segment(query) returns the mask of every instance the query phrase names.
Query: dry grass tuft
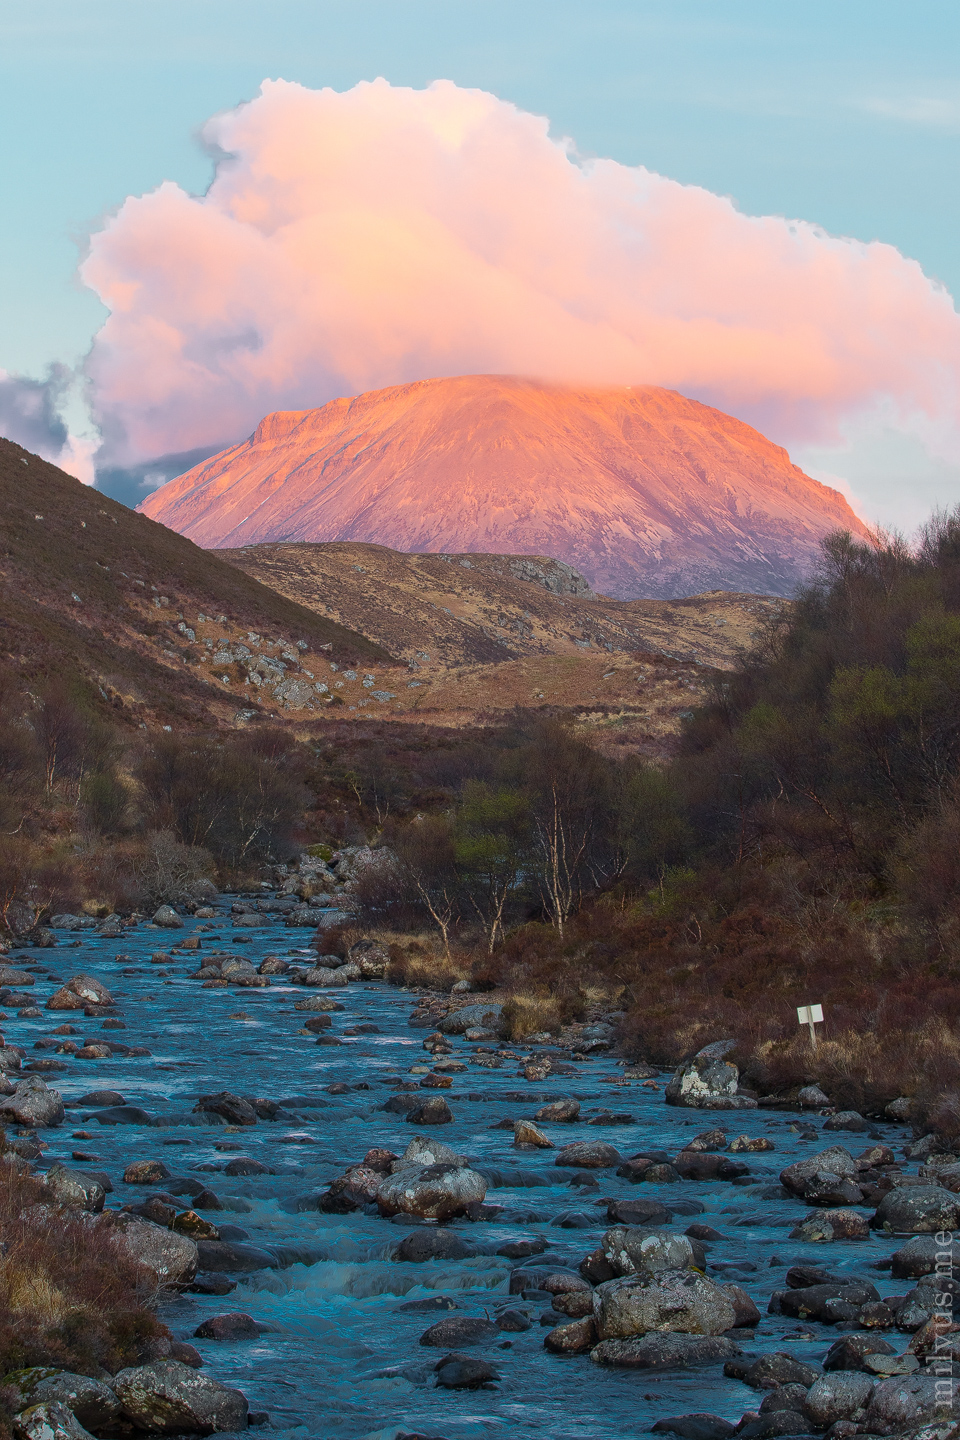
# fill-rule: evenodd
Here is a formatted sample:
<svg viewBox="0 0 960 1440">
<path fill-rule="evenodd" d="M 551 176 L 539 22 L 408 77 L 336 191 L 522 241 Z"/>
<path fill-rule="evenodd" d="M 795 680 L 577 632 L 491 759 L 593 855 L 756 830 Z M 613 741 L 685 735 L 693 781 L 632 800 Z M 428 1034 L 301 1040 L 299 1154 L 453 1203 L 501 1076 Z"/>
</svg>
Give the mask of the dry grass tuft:
<svg viewBox="0 0 960 1440">
<path fill-rule="evenodd" d="M 0 1161 L 0 1332 L 0 1376 L 31 1366 L 54 1366 L 85 1374 L 112 1373 L 138 1359 L 139 1347 L 150 1338 L 169 1334 L 149 1308 L 152 1292 L 138 1267 L 115 1243 L 108 1221 L 68 1214 L 48 1207 L 44 1188 L 31 1176 L 19 1172 L 11 1163 Z"/>
</svg>

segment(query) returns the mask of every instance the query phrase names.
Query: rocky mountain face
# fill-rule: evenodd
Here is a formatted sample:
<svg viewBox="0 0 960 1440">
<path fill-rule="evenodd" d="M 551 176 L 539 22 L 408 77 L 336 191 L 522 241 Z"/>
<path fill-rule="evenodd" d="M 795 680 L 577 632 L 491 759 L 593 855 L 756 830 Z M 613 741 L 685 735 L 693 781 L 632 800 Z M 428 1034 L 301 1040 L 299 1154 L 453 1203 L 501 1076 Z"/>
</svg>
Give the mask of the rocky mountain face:
<svg viewBox="0 0 960 1440">
<path fill-rule="evenodd" d="M 838 528 L 868 534 L 842 496 L 805 475 L 784 451 L 742 421 L 670 391 L 652 387 L 581 389 L 504 376 L 467 376 L 419 382 L 334 401 L 315 410 L 270 414 L 249 439 L 198 465 L 145 499 L 141 510 L 207 548 L 232 548 L 267 542 L 362 541 L 408 552 L 481 552 L 554 557 L 581 572 L 596 591 L 620 598 L 673 597 L 720 589 L 786 596 L 810 572 L 822 537 Z"/>
<path fill-rule="evenodd" d="M 303 696 L 330 667 L 391 662 L 380 646 L 303 607 L 179 535 L 91 489 L 12 442 L 0 438 L 0 685 L 33 691 L 55 681 L 83 685 L 132 724 L 234 723 L 238 715 L 279 712 Z"/>
</svg>

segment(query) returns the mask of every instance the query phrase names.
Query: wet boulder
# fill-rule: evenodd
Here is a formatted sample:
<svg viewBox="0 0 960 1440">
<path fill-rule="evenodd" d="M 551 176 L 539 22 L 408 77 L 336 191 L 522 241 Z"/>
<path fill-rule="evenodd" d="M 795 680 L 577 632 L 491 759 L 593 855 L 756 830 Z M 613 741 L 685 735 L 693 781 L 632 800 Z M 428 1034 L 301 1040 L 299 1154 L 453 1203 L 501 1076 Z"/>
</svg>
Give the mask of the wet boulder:
<svg viewBox="0 0 960 1440">
<path fill-rule="evenodd" d="M 626 1338 L 603 1339 L 591 1352 L 591 1359 L 594 1363 L 624 1368 L 647 1370 L 662 1370 L 683 1369 L 725 1361 L 742 1353 L 738 1344 L 724 1336 L 704 1336 L 665 1332 L 660 1332 Z"/>
<path fill-rule="evenodd" d="M 279 1260 L 275 1254 L 258 1246 L 237 1241 L 200 1239 L 196 1244 L 200 1269 L 205 1272 L 237 1274 L 242 1273 L 253 1273 L 261 1270 L 279 1268 Z"/>
<path fill-rule="evenodd" d="M 960 1228 L 960 1197 L 937 1185 L 896 1188 L 890 1191 L 883 1197 L 871 1222 L 872 1228 L 895 1234 L 912 1234 L 946 1232 Z"/>
<path fill-rule="evenodd" d="M 152 916 L 152 923 L 161 928 L 177 929 L 184 928 L 184 921 L 172 906 L 168 904 L 162 904 Z"/>
<path fill-rule="evenodd" d="M 447 1349 L 451 1346 L 464 1346 L 485 1344 L 499 1338 L 499 1329 L 497 1325 L 483 1318 L 456 1316 L 443 1319 L 428 1328 L 421 1336 L 419 1342 L 421 1346 Z"/>
<path fill-rule="evenodd" d="M 113 1386 L 125 1414 L 138 1428 L 154 1433 L 206 1435 L 217 1432 L 244 1431 L 247 1425 L 248 1405 L 243 1394 L 180 1362 L 164 1358 L 143 1366 L 122 1370 L 114 1377 Z"/>
<path fill-rule="evenodd" d="M 683 1150 L 673 1162 L 673 1168 L 682 1179 L 701 1181 L 728 1181 L 750 1173 L 749 1167 L 745 1162 L 733 1160 L 722 1154 L 715 1154 Z"/>
<path fill-rule="evenodd" d="M 839 1146 L 833 1146 L 805 1159 L 789 1165 L 780 1172 L 780 1183 L 795 1195 L 803 1196 L 811 1179 L 820 1172 L 855 1179 L 857 1172 L 856 1162 L 847 1150 Z"/>
<path fill-rule="evenodd" d="M 950 1405 L 945 1396 L 942 1404 L 938 1390 L 938 1381 L 932 1376 L 909 1375 L 891 1377 L 876 1383 L 866 1413 L 864 1428 L 873 1435 L 887 1435 L 941 1415 L 944 1419 L 950 1419 Z M 946 1392 L 951 1395 L 953 1387 L 951 1383 Z"/>
<path fill-rule="evenodd" d="M 439 1361 L 435 1369 L 437 1387 L 452 1390 L 487 1388 L 499 1379 L 499 1374 L 488 1362 L 456 1352 L 452 1352 Z"/>
<path fill-rule="evenodd" d="M 827 1243 L 839 1240 L 866 1239 L 869 1235 L 869 1222 L 866 1216 L 848 1209 L 824 1209 L 815 1216 L 800 1223 L 790 1234 L 790 1239 L 797 1239 L 811 1243 Z"/>
<path fill-rule="evenodd" d="M 393 1253 L 393 1260 L 403 1263 L 423 1263 L 434 1259 L 447 1260 L 459 1260 L 475 1255 L 477 1251 L 454 1232 L 442 1228 L 422 1227 L 403 1239 Z"/>
<path fill-rule="evenodd" d="M 259 1338 L 263 1328 L 249 1315 L 243 1312 L 234 1312 L 210 1317 L 202 1322 L 194 1332 L 195 1338 L 210 1339 L 219 1342 L 234 1342 L 238 1340 Z"/>
<path fill-rule="evenodd" d="M 304 976 L 302 983 L 308 987 L 317 988 L 344 987 L 348 984 L 351 977 L 346 972 L 347 967 L 341 967 L 331 968 L 318 965 L 307 971 Z"/>
<path fill-rule="evenodd" d="M 652 1276 L 662 1271 L 701 1268 L 705 1265 L 705 1255 L 702 1244 L 685 1235 L 661 1229 L 631 1227 L 620 1225 L 609 1229 L 602 1238 L 601 1247 L 604 1256 L 616 1276 Z"/>
<path fill-rule="evenodd" d="M 472 1206 L 483 1203 L 488 1183 L 481 1175 L 464 1165 L 448 1163 L 438 1163 L 421 1166 L 411 1165 L 384 1179 L 379 1186 L 376 1199 L 381 1215 L 409 1214 L 442 1221 L 468 1212 Z"/>
<path fill-rule="evenodd" d="M 545 1348 L 554 1354 L 579 1354 L 593 1349 L 598 1339 L 594 1319 L 589 1315 L 559 1325 L 548 1331 L 543 1342 Z"/>
<path fill-rule="evenodd" d="M 50 997 L 46 1003 L 46 1008 L 52 1010 L 83 1010 L 87 1006 L 107 1006 L 113 1003 L 112 997 L 108 989 L 96 978 L 85 974 L 81 974 L 73 977 Z"/>
<path fill-rule="evenodd" d="M 245 1098 L 237 1096 L 228 1091 L 223 1091 L 215 1094 L 200 1096 L 194 1108 L 194 1113 L 208 1112 L 221 1115 L 231 1126 L 251 1126 L 257 1123 L 257 1113 L 250 1101 Z"/>
<path fill-rule="evenodd" d="M 700 1412 L 673 1417 L 665 1417 L 658 1420 L 651 1426 L 651 1432 L 674 1434 L 682 1440 L 729 1440 L 736 1430 L 736 1425 L 710 1413 Z"/>
<path fill-rule="evenodd" d="M 893 1346 L 877 1334 L 851 1334 L 843 1337 L 835 1342 L 830 1348 L 824 1360 L 824 1372 L 845 1371 L 865 1371 L 869 1368 L 865 1363 L 868 1356 L 872 1355 L 893 1356 L 895 1352 Z"/>
<path fill-rule="evenodd" d="M 99 1213 L 103 1209 L 106 1192 L 105 1186 L 100 1178 L 82 1170 L 68 1169 L 58 1164 L 51 1167 L 43 1178 L 44 1187 L 57 1205 L 76 1208 L 92 1213 Z"/>
<path fill-rule="evenodd" d="M 630 1200 L 612 1200 L 608 1203 L 607 1217 L 610 1221 L 628 1226 L 655 1227 L 669 1221 L 672 1217 L 672 1212 L 658 1201 L 640 1199 Z"/>
<path fill-rule="evenodd" d="M 728 1146 L 728 1137 L 726 1132 L 719 1128 L 715 1128 L 708 1131 L 702 1132 L 690 1140 L 683 1148 L 683 1152 L 697 1152 L 702 1153 L 724 1151 Z"/>
<path fill-rule="evenodd" d="M 378 1190 L 384 1179 L 384 1171 L 362 1163 L 351 1167 L 341 1176 L 335 1179 L 317 1202 L 317 1209 L 324 1213 L 350 1213 L 376 1202 Z"/>
<path fill-rule="evenodd" d="M 734 1328 L 738 1329 L 747 1328 L 752 1328 L 759 1324 L 762 1318 L 761 1313 L 757 1305 L 742 1287 L 734 1283 L 724 1283 L 720 1287 L 725 1293 L 734 1307 L 735 1313 Z"/>
<path fill-rule="evenodd" d="M 922 1233 L 893 1253 L 891 1271 L 892 1277 L 898 1279 L 917 1279 L 935 1272 L 939 1262 L 944 1268 L 945 1273 L 953 1275 L 957 1271 L 960 1254 L 951 1241 L 942 1247 L 933 1235 Z"/>
<path fill-rule="evenodd" d="M 837 1420 L 861 1420 L 873 1394 L 875 1384 L 867 1374 L 857 1371 L 836 1371 L 825 1375 L 816 1380 L 807 1392 L 803 1405 L 803 1412 L 808 1420 L 818 1429 L 827 1429 Z"/>
<path fill-rule="evenodd" d="M 39 1378 L 33 1384 L 18 1376 L 18 1386 L 33 1405 L 55 1403 L 65 1405 L 84 1428 L 98 1432 L 116 1426 L 122 1417 L 121 1407 L 114 1392 L 103 1381 L 69 1372 L 50 1374 L 38 1369 L 35 1373 Z"/>
<path fill-rule="evenodd" d="M 32 1075 L 14 1083 L 13 1093 L 0 1099 L 0 1122 L 32 1128 L 50 1128 L 59 1125 L 64 1119 L 65 1111 L 61 1094 L 56 1090 L 49 1088 L 39 1076 Z"/>
<path fill-rule="evenodd" d="M 539 1127 L 531 1121 L 519 1120 L 514 1123 L 514 1146 L 520 1148 L 528 1147 L 545 1149 L 554 1148 L 553 1144 Z"/>
<path fill-rule="evenodd" d="M 736 1066 L 723 1058 L 736 1045 L 734 1040 L 716 1042 L 703 1048 L 689 1061 L 679 1067 L 667 1085 L 664 1094 L 667 1103 L 691 1108 L 714 1109 L 757 1109 L 757 1100 L 738 1094 L 739 1072 Z"/>
<path fill-rule="evenodd" d="M 819 1368 L 783 1352 L 774 1352 L 748 1362 L 740 1362 L 733 1366 L 725 1366 L 724 1374 L 734 1376 L 755 1389 L 771 1390 L 789 1384 L 798 1384 L 809 1388 L 820 1376 Z"/>
<path fill-rule="evenodd" d="M 664 1270 L 653 1275 L 622 1278 L 603 1283 L 596 1289 L 594 1313 L 600 1340 L 623 1338 L 653 1331 L 671 1331 L 701 1335 L 721 1335 L 734 1326 L 735 1308 L 721 1287 L 697 1272 L 689 1270 Z"/>
<path fill-rule="evenodd" d="M 434 1096 L 419 1103 L 406 1114 L 407 1123 L 436 1125 L 452 1123 L 454 1117 L 446 1100 L 439 1096 Z"/>
<path fill-rule="evenodd" d="M 152 1275 L 157 1283 L 171 1289 L 183 1289 L 194 1280 L 198 1267 L 198 1248 L 196 1243 L 187 1237 L 148 1221 L 128 1214 L 123 1214 L 114 1220 L 114 1231 L 119 1245 L 135 1262 Z"/>
<path fill-rule="evenodd" d="M 857 1282 L 843 1284 L 821 1284 L 788 1290 L 780 1295 L 781 1313 L 797 1319 L 813 1319 L 827 1324 L 855 1318 L 863 1305 L 880 1300 L 880 1296 L 874 1286 Z"/>
<path fill-rule="evenodd" d="M 131 1162 L 125 1169 L 123 1173 L 123 1179 L 126 1184 L 147 1185 L 158 1184 L 172 1176 L 170 1169 L 161 1161 L 154 1159 L 147 1159 Z"/>
<path fill-rule="evenodd" d="M 554 1162 L 556 1166 L 571 1167 L 578 1169 L 596 1169 L 613 1167 L 620 1164 L 622 1158 L 617 1150 L 606 1142 L 594 1141 L 576 1141 L 561 1147 Z"/>
<path fill-rule="evenodd" d="M 580 1115 L 580 1101 L 573 1099 L 566 1099 L 546 1104 L 538 1109 L 534 1116 L 535 1121 L 543 1123 L 572 1123 L 578 1120 Z"/>
<path fill-rule="evenodd" d="M 6 1073 L 19 1071 L 22 1064 L 21 1056 L 19 1051 L 10 1047 L 4 1046 L 0 1046 L 0 1071 Z"/>
</svg>

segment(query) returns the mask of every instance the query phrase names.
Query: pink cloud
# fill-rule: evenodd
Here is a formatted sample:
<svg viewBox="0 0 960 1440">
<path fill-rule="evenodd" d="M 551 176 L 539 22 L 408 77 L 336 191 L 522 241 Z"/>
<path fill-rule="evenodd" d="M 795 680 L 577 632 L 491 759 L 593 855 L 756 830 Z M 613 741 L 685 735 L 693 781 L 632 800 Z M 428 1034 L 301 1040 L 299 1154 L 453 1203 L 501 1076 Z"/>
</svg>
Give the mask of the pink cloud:
<svg viewBox="0 0 960 1440">
<path fill-rule="evenodd" d="M 96 414 L 113 464 L 240 439 L 271 410 L 308 408 L 340 396 L 424 377 L 479 372 L 516 373 L 561 381 L 664 385 L 729 410 L 785 443 L 832 443 L 844 421 L 882 405 L 908 423 L 918 419 L 955 445 L 960 431 L 960 322 L 950 296 L 891 246 L 831 237 L 808 223 L 742 215 L 726 198 L 609 160 L 580 162 L 570 146 L 549 138 L 547 122 L 483 92 L 462 90 L 446 80 L 416 92 L 378 80 L 341 93 L 270 80 L 256 99 L 208 122 L 204 138 L 223 155 L 208 193 L 195 198 L 171 183 L 127 202 L 94 238 L 81 274 L 111 310 L 87 361 Z"/>
</svg>

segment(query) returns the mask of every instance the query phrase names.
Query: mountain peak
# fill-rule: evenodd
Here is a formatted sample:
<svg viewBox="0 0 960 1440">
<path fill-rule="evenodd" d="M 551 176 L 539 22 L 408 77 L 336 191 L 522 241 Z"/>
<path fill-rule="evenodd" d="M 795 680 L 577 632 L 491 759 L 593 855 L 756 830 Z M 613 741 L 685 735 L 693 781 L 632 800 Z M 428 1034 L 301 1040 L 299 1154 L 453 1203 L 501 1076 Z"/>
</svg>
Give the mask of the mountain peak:
<svg viewBox="0 0 960 1440">
<path fill-rule="evenodd" d="M 840 494 L 820 484 L 791 463 L 786 451 L 743 422 L 673 391 L 651 386 L 597 388 L 562 386 L 511 376 L 477 375 L 420 381 L 330 402 L 314 410 L 271 413 L 249 439 L 205 461 L 150 495 L 139 509 L 208 548 L 232 548 L 272 541 L 363 541 L 405 551 L 513 553 L 555 556 L 584 574 L 597 591 L 621 597 L 683 595 L 713 589 L 789 594 L 810 570 L 824 534 L 843 528 L 865 537 L 866 529 Z"/>
</svg>

